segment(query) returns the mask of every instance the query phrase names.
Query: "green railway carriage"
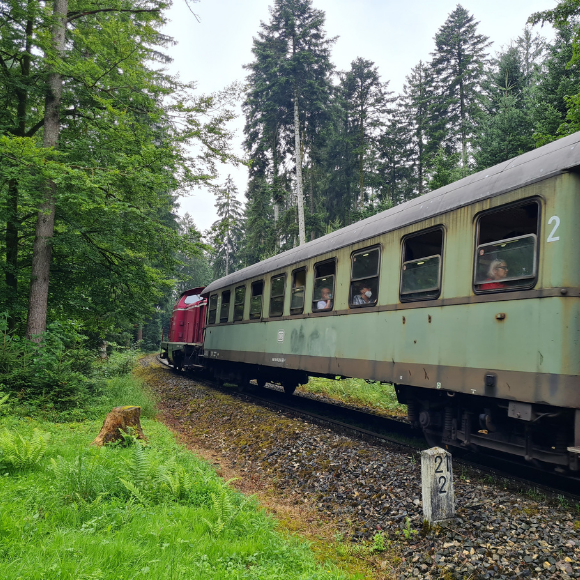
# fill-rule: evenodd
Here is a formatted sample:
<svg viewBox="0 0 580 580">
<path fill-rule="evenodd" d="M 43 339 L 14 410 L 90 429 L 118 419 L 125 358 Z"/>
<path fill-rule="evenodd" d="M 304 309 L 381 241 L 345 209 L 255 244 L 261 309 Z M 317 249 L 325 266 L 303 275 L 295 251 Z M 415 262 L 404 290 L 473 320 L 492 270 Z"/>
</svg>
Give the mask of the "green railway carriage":
<svg viewBox="0 0 580 580">
<path fill-rule="evenodd" d="M 468 448 L 485 447 L 504 451 L 565 470 L 579 471 L 580 439 L 580 137 L 577 133 L 254 265 L 213 282 L 204 291 L 208 306 L 204 343 L 204 360 L 218 379 L 237 381 L 278 381 L 290 392 L 309 375 L 354 377 L 394 383 L 400 401 L 407 404 L 410 422 L 422 428 L 429 441 Z"/>
</svg>

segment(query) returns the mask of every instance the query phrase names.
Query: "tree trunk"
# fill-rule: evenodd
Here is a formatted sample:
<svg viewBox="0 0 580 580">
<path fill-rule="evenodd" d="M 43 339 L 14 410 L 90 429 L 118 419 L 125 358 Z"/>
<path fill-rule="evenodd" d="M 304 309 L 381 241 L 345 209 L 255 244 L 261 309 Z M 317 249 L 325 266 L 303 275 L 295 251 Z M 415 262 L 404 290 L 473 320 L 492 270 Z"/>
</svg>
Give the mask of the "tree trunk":
<svg viewBox="0 0 580 580">
<path fill-rule="evenodd" d="M 300 139 L 299 124 L 298 90 L 295 86 L 294 93 L 294 120 L 295 142 L 296 183 L 296 195 L 298 215 L 299 235 L 299 245 L 303 245 L 305 242 L 304 203 L 303 196 L 302 173 L 302 159 Z"/>
<path fill-rule="evenodd" d="M 147 441 L 140 424 L 140 419 L 141 407 L 137 406 L 122 406 L 113 408 L 107 415 L 99 433 L 91 445 L 100 446 L 123 439 L 122 431 L 128 435 L 131 429 L 137 438 L 142 440 Z"/>
<path fill-rule="evenodd" d="M 45 197 L 38 214 L 33 250 L 30 293 L 28 314 L 27 333 L 28 338 L 37 337 L 46 330 L 47 308 L 52 242 L 54 232 L 56 183 L 49 180 L 45 185 Z M 49 73 L 45 104 L 43 146 L 49 148 L 57 146 L 60 130 L 60 112 L 63 82 L 61 74 L 53 68 Z M 53 48 L 56 56 L 62 58 L 65 50 L 66 19 L 68 8 L 68 0 L 54 0 L 54 20 L 51 31 Z"/>
<path fill-rule="evenodd" d="M 363 114 L 364 112 L 361 104 L 360 117 L 360 141 L 359 148 L 360 146 L 359 161 L 359 196 L 361 207 L 364 200 L 363 194 L 364 190 L 364 129 Z M 355 202 L 355 210 L 357 209 L 357 205 Z"/>
<path fill-rule="evenodd" d="M 313 165 L 311 162 L 311 170 L 309 175 L 310 197 L 310 212 L 311 216 L 314 216 L 314 205 L 313 182 Z M 316 232 L 313 226 L 310 235 L 312 242 L 316 237 Z"/>
</svg>

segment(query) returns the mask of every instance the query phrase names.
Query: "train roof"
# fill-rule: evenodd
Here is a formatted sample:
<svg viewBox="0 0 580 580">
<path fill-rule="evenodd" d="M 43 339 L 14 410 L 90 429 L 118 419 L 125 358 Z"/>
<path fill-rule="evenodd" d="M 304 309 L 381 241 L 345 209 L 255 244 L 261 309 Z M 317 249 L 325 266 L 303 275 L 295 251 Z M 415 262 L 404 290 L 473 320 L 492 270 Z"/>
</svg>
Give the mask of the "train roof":
<svg viewBox="0 0 580 580">
<path fill-rule="evenodd" d="M 571 135 L 472 175 L 355 223 L 216 280 L 206 287 L 203 294 L 272 272 L 346 246 L 357 243 L 412 224 L 531 184 L 557 175 L 580 165 L 580 131 Z"/>
</svg>

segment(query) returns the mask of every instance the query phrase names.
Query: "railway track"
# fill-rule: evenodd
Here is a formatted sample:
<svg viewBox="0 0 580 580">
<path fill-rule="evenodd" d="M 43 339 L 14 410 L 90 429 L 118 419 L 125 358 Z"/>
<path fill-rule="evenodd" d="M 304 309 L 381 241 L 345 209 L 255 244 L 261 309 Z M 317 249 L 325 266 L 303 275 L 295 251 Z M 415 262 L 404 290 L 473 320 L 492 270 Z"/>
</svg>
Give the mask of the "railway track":
<svg viewBox="0 0 580 580">
<path fill-rule="evenodd" d="M 275 387 L 240 391 L 231 388 L 223 387 L 208 379 L 195 376 L 196 381 L 215 390 L 235 396 L 245 397 L 259 404 L 306 420 L 324 427 L 368 441 L 398 446 L 402 450 L 418 453 L 427 446 L 425 440 L 406 422 L 297 394 L 289 397 Z M 463 453 L 459 456 L 455 453 L 454 464 L 476 470 L 495 477 L 509 489 L 539 492 L 552 496 L 561 497 L 574 502 L 580 502 L 580 478 L 567 476 L 539 469 L 524 462 L 506 458 L 498 454 L 490 455 Z M 158 356 L 156 360 L 170 371 L 182 374 Z"/>
</svg>

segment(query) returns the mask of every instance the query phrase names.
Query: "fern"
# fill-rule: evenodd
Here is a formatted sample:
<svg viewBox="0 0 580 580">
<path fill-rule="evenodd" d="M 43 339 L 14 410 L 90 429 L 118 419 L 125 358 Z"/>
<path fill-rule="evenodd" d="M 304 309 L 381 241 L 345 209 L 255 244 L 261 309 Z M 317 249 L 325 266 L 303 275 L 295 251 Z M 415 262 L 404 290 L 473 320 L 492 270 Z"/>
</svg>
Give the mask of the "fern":
<svg viewBox="0 0 580 580">
<path fill-rule="evenodd" d="M 193 480 L 183 466 L 175 466 L 172 462 L 168 465 L 159 467 L 157 475 L 157 481 L 160 487 L 160 491 L 169 492 L 174 499 L 179 500 L 184 499 L 190 492 L 193 486 Z"/>
<path fill-rule="evenodd" d="M 17 469 L 25 469 L 33 466 L 39 463 L 46 451 L 50 435 L 35 428 L 30 438 L 24 438 L 19 434 L 15 434 L 7 430 L 0 434 L 0 462 Z"/>
<path fill-rule="evenodd" d="M 139 441 L 136 441 L 134 447 L 132 469 L 131 467 L 132 480 L 137 487 L 142 487 L 146 479 L 149 467 L 149 462 L 142 445 Z"/>
<path fill-rule="evenodd" d="M 149 461 L 145 454 L 143 447 L 139 441 L 135 441 L 135 445 L 133 448 L 133 457 L 130 466 L 131 482 L 121 478 L 118 479 L 137 501 L 145 505 L 148 501 L 146 494 L 145 485 L 149 468 Z"/>
<path fill-rule="evenodd" d="M 0 415 L 6 412 L 8 405 L 6 405 L 6 401 L 8 400 L 9 396 L 9 394 L 4 395 L 1 391 L 0 394 Z"/>
<path fill-rule="evenodd" d="M 241 510 L 245 502 L 244 500 L 236 510 L 232 498 L 232 494 L 227 485 L 236 478 L 234 478 L 222 486 L 218 493 L 211 493 L 210 495 L 212 502 L 212 510 L 215 515 L 215 521 L 211 522 L 205 518 L 202 518 L 208 527 L 210 534 L 217 538 L 231 523 Z"/>
<path fill-rule="evenodd" d="M 148 503 L 148 500 L 144 493 L 133 483 L 124 479 L 120 478 L 120 481 L 136 500 L 145 505 Z"/>
</svg>

